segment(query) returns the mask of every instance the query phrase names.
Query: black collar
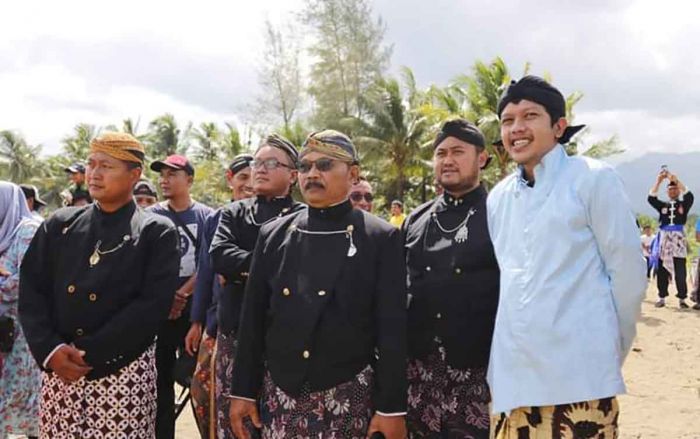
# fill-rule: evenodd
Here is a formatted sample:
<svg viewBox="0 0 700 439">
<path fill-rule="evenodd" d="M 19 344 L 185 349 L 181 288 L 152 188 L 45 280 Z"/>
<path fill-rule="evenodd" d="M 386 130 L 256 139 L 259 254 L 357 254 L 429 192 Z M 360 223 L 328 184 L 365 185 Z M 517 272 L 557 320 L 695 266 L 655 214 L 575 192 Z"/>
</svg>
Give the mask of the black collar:
<svg viewBox="0 0 700 439">
<path fill-rule="evenodd" d="M 100 223 L 105 224 L 116 224 L 123 220 L 130 218 L 136 209 L 136 205 L 133 199 L 132 199 L 114 212 L 105 212 L 100 208 L 98 203 L 93 203 L 93 212 Z"/>
<path fill-rule="evenodd" d="M 460 197 L 455 197 L 445 191 L 442 196 L 437 199 L 436 206 L 436 211 L 452 210 L 456 209 L 461 210 L 465 210 L 471 207 L 487 195 L 483 185 L 479 185 L 478 187 Z"/>
<path fill-rule="evenodd" d="M 339 219 L 343 217 L 348 213 L 352 211 L 353 207 L 349 199 L 344 201 L 339 204 L 332 206 L 320 208 L 308 207 L 309 214 L 309 218 L 319 219 L 326 220 L 332 220 Z"/>
</svg>

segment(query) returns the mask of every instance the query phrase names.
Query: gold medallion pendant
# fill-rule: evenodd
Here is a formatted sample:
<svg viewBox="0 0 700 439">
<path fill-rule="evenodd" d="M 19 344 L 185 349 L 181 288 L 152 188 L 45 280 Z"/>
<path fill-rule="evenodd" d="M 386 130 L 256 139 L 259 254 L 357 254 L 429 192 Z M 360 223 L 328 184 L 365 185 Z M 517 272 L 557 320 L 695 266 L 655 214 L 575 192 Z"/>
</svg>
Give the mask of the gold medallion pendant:
<svg viewBox="0 0 700 439">
<path fill-rule="evenodd" d="M 97 249 L 95 249 L 95 250 L 90 257 L 89 260 L 90 267 L 93 267 L 99 263 L 101 258 Z"/>
</svg>

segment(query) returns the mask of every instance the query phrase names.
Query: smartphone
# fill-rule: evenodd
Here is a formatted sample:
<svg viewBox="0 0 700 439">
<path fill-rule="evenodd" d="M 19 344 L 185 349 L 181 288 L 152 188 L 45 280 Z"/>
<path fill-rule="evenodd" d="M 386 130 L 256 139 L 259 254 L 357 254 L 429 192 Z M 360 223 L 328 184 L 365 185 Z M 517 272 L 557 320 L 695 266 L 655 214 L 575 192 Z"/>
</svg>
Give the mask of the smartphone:
<svg viewBox="0 0 700 439">
<path fill-rule="evenodd" d="M 661 173 L 668 173 L 668 166 L 666 165 L 661 165 Z"/>
</svg>

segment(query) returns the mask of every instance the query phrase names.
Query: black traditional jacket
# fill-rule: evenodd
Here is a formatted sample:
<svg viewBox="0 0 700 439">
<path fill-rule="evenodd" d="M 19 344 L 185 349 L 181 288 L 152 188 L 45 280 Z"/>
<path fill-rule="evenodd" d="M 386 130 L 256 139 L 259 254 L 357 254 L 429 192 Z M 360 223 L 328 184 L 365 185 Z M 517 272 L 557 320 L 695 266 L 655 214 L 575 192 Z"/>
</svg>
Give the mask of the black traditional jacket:
<svg viewBox="0 0 700 439">
<path fill-rule="evenodd" d="M 486 190 L 481 186 L 462 197 L 455 198 L 446 193 L 439 197 L 416 208 L 403 223 L 409 280 L 408 341 L 410 358 L 424 359 L 430 352 L 437 336 L 445 347 L 447 363 L 456 368 L 483 367 L 488 364 L 489 354 L 499 295 L 499 269 L 487 227 Z"/>
<path fill-rule="evenodd" d="M 214 272 L 224 276 L 225 284 L 219 299 L 217 310 L 218 330 L 226 334 L 235 333 L 238 327 L 245 285 L 248 275 L 253 250 L 262 224 L 278 217 L 290 214 L 305 208 L 304 204 L 294 201 L 291 196 L 270 199 L 261 196 L 237 201 L 230 204 L 222 209 L 220 220 L 211 244 L 210 253 Z"/>
<path fill-rule="evenodd" d="M 86 352 L 84 359 L 94 369 L 87 375 L 88 379 L 101 378 L 117 371 L 139 357 L 153 342 L 157 330 L 166 319 L 177 287 L 180 255 L 178 234 L 170 219 L 140 209 L 132 201 L 113 213 L 102 212 L 97 204 L 59 209 L 38 229 L 25 255 L 21 269 L 19 304 L 20 321 L 31 351 L 37 362 L 42 365 L 52 351 L 61 343 L 72 344 Z M 93 256 L 97 248 L 101 251 L 99 258 Z"/>
<path fill-rule="evenodd" d="M 266 368 L 275 384 L 291 395 L 298 396 L 305 382 L 312 391 L 325 390 L 351 380 L 370 364 L 375 372 L 373 408 L 382 413 L 401 413 L 406 411 L 406 311 L 405 264 L 400 231 L 377 217 L 354 208 L 347 202 L 325 209 L 309 208 L 263 226 L 255 250 L 249 279 L 246 287 L 238 339 L 237 363 L 234 372 L 231 394 L 238 397 L 257 398 Z"/>
</svg>

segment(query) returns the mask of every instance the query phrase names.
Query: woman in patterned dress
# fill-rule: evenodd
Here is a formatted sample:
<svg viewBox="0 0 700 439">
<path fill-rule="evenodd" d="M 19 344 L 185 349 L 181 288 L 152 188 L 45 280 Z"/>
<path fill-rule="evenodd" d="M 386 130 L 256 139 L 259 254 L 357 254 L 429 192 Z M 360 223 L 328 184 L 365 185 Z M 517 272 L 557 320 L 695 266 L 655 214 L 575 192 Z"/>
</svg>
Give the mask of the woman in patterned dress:
<svg viewBox="0 0 700 439">
<path fill-rule="evenodd" d="M 0 354 L 0 363 L 4 364 L 0 372 L 0 438 L 7 438 L 9 434 L 34 436 L 38 436 L 39 401 L 41 382 L 41 373 L 30 352 L 18 320 L 17 308 L 19 288 L 19 268 L 24 254 L 39 224 L 37 220 L 32 217 L 21 189 L 12 183 L 0 182 L 0 316 L 8 316 L 15 321 L 15 340 L 10 352 Z"/>
</svg>

